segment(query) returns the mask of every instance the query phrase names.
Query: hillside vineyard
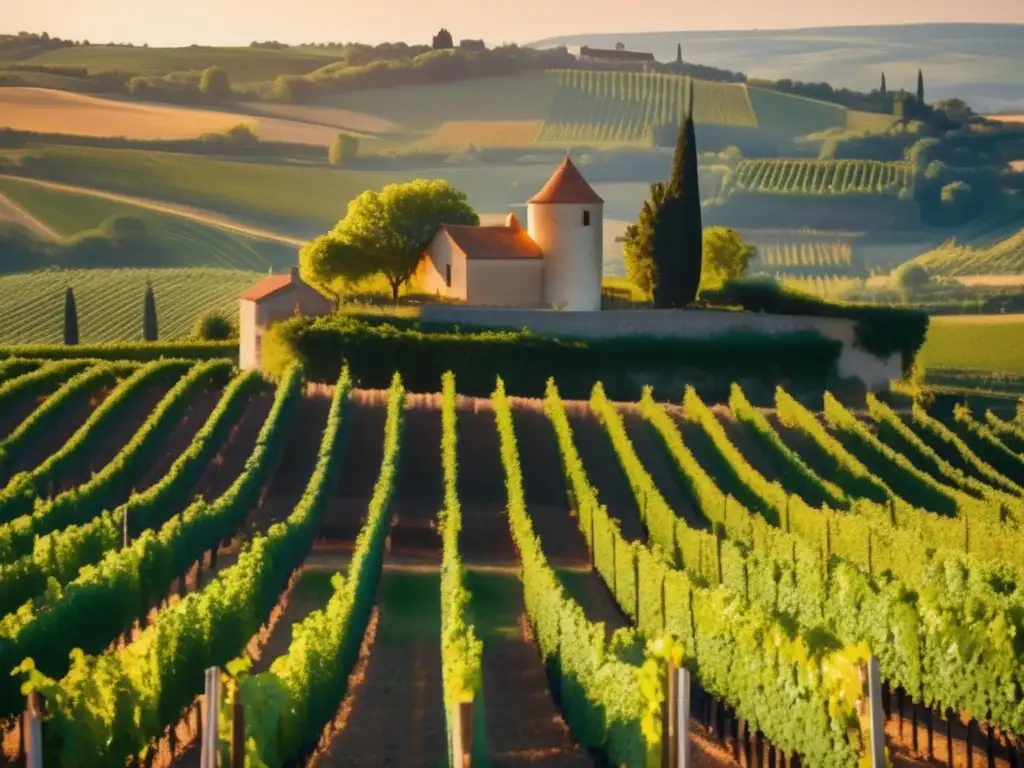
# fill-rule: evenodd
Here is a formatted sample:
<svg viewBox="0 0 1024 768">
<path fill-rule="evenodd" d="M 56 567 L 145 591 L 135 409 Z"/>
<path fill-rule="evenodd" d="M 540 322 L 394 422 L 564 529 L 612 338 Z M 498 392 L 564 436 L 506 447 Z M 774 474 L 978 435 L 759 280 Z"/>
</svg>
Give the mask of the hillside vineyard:
<svg viewBox="0 0 1024 768">
<path fill-rule="evenodd" d="M 499 379 L 491 399 L 462 398 L 450 373 L 436 396 L 407 394 L 397 374 L 387 392 L 355 389 L 346 369 L 333 387 L 308 385 L 294 365 L 275 384 L 222 360 L 121 363 L 26 360 L 0 362 L 0 614 L 0 712 L 14 734 L 26 679 L 46 700 L 45 765 L 119 765 L 137 754 L 165 761 L 198 748 L 197 708 L 206 669 L 214 665 L 238 675 L 249 765 L 284 765 L 319 752 L 343 765 L 354 756 L 411 765 L 424 753 L 442 761 L 466 711 L 479 726 L 466 748 L 476 763 L 506 749 L 550 748 L 565 765 L 590 765 L 583 747 L 603 751 L 616 765 L 645 766 L 661 752 L 659 660 L 677 654 L 694 678 L 693 718 L 708 725 L 707 735 L 739 751 L 735 723 L 775 760 L 797 756 L 807 766 L 855 766 L 866 748 L 850 692 L 860 660 L 878 657 L 894 748 L 909 744 L 942 735 L 949 757 L 1016 761 L 1024 728 L 1024 658 L 1013 638 L 1024 614 L 1024 430 L 1016 423 L 959 410 L 945 421 L 918 407 L 899 413 L 869 394 L 865 411 L 853 413 L 828 394 L 816 412 L 778 388 L 773 409 L 755 408 L 736 384 L 726 405 L 710 407 L 689 387 L 679 403 L 614 403 L 597 384 L 589 402 L 562 401 L 553 379 L 542 401 L 510 397 Z M 410 724 L 406 739 L 382 740 L 366 729 L 386 711 L 389 722 Z M 231 707 L 221 711 L 223 748 L 230 749 Z M 530 634 L 494 632 L 496 626 L 514 627 L 523 611 Z M 512 716 L 527 724 L 513 732 L 502 727 Z"/>
</svg>

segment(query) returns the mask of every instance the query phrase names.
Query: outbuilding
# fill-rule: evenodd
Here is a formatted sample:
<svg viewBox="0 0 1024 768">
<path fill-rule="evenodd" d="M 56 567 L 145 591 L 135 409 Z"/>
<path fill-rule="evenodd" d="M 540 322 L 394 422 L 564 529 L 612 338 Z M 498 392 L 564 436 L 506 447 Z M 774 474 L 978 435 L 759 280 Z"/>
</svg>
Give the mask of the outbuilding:
<svg viewBox="0 0 1024 768">
<path fill-rule="evenodd" d="M 241 294 L 240 301 L 239 334 L 239 366 L 243 369 L 260 368 L 263 336 L 272 324 L 295 315 L 318 316 L 332 314 L 336 304 L 300 279 L 298 266 L 293 266 L 287 274 L 270 275 Z"/>
</svg>

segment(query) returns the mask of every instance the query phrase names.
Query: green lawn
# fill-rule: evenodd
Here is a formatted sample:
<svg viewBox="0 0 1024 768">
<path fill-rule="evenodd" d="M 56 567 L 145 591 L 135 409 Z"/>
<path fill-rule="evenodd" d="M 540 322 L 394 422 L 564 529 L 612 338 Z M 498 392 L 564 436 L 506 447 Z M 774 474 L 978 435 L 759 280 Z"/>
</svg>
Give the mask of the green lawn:
<svg viewBox="0 0 1024 768">
<path fill-rule="evenodd" d="M 159 338 L 168 341 L 186 338 L 198 316 L 209 310 L 220 310 L 237 320 L 239 294 L 264 277 L 265 273 L 217 269 L 86 269 L 82 270 L 52 270 L 14 275 L 0 276 L 0 345 L 62 343 L 62 336 L 65 289 L 70 286 L 75 291 L 81 343 L 85 344 L 141 340 L 142 334 L 143 298 L 147 281 L 152 282 L 157 306 Z"/>
<path fill-rule="evenodd" d="M 920 360 L 927 369 L 967 369 L 997 373 L 1024 374 L 1024 315 L 1004 315 L 1000 316 L 967 316 L 933 317 L 925 344 L 920 353 Z"/>
<path fill-rule="evenodd" d="M 285 268 L 295 263 L 297 249 L 289 245 L 253 238 L 214 226 L 110 200 L 36 186 L 11 177 L 0 177 L 0 193 L 17 203 L 34 217 L 65 238 L 78 239 L 94 230 L 112 217 L 132 217 L 144 222 L 152 249 L 137 254 L 137 262 L 130 266 L 218 267 L 262 271 Z M 74 266 L 89 267 L 88 262 Z"/>
</svg>

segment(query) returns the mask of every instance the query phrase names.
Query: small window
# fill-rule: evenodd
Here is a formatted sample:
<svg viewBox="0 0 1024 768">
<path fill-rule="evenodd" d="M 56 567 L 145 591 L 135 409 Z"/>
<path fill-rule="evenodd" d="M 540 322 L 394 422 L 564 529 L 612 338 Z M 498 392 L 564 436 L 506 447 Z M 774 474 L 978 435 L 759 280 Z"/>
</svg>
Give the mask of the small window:
<svg viewBox="0 0 1024 768">
<path fill-rule="evenodd" d="M 590 226 L 590 211 L 584 209 L 583 214 L 583 226 Z"/>
<path fill-rule="evenodd" d="M 445 277 L 446 285 L 450 288 L 452 283 L 451 276 L 451 264 L 446 264 L 446 273 Z"/>
</svg>

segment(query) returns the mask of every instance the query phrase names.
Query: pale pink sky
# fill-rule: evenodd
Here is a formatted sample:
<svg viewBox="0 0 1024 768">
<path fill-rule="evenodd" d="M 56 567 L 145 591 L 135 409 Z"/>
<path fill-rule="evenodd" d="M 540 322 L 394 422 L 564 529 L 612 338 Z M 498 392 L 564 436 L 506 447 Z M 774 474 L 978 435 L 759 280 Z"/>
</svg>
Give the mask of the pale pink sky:
<svg viewBox="0 0 1024 768">
<path fill-rule="evenodd" d="M 527 42 L 551 36 L 582 33 L 738 29 L 778 29 L 816 26 L 893 24 L 927 22 L 985 22 L 1024 23 L 1024 0 L 858 0 L 854 2 L 823 2 L 819 0 L 608 0 L 522 0 L 512 3 L 459 0 L 208 0 L 1 0 L 0 32 L 37 31 L 95 42 L 147 42 L 152 45 L 209 44 L 246 44 L 255 39 L 277 39 L 285 42 L 322 41 L 426 41 L 442 25 L 450 29 L 455 38 L 484 38 L 488 43 Z"/>
</svg>

